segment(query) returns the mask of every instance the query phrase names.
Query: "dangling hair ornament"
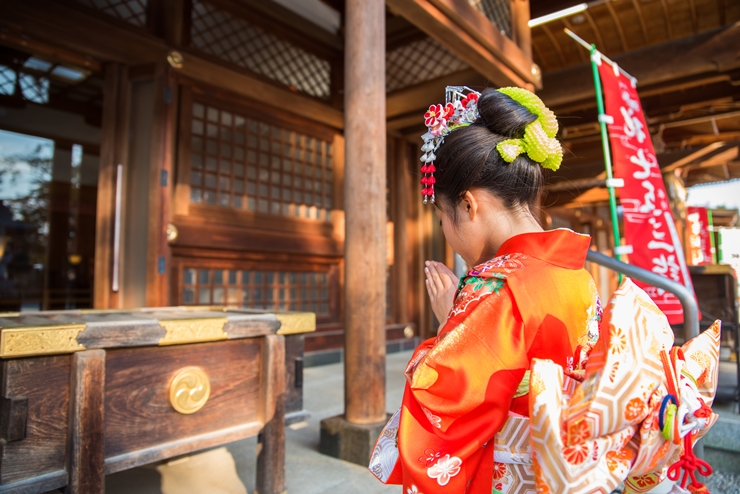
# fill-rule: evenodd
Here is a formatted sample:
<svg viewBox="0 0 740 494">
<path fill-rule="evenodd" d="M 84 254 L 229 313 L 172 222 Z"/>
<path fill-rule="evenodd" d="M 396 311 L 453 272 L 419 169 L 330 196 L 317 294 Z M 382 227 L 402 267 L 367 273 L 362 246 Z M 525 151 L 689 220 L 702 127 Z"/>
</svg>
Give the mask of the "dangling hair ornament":
<svg viewBox="0 0 740 494">
<path fill-rule="evenodd" d="M 465 86 L 447 86 L 446 91 L 446 102 L 444 106 L 440 104 L 430 106 L 424 117 L 428 131 L 422 137 L 424 143 L 421 149 L 424 153 L 421 158 L 423 165 L 420 170 L 423 174 L 421 181 L 423 188 L 421 192 L 424 198 L 424 204 L 435 202 L 434 185 L 436 181 L 434 174 L 436 170 L 434 163 L 436 157 L 435 153 L 443 141 L 445 136 L 454 130 L 471 124 L 478 118 L 477 103 L 481 94 Z"/>
<path fill-rule="evenodd" d="M 468 126 L 479 118 L 478 101 L 481 93 L 464 86 L 447 86 L 446 91 L 446 102 L 444 106 L 440 104 L 430 106 L 424 117 L 428 130 L 422 137 L 424 143 L 421 149 L 424 153 L 420 159 L 424 163 L 420 170 L 423 174 L 421 181 L 424 204 L 435 202 L 434 184 L 437 182 L 434 176 L 436 153 L 443 141 L 445 136 L 456 129 Z M 504 161 L 511 164 L 520 154 L 525 153 L 534 161 L 544 167 L 554 171 L 559 168 L 563 156 L 562 147 L 555 137 L 558 130 L 558 124 L 553 112 L 549 110 L 539 98 L 528 90 L 516 87 L 505 87 L 497 90 L 513 99 L 537 116 L 537 120 L 526 126 L 523 138 L 506 139 L 495 146 Z"/>
</svg>

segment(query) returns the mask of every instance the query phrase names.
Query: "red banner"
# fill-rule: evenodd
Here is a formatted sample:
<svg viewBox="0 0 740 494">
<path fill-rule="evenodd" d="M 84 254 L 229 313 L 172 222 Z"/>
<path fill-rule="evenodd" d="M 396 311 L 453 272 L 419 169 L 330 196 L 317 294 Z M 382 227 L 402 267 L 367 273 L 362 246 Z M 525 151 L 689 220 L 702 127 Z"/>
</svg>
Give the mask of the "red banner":
<svg viewBox="0 0 740 494">
<path fill-rule="evenodd" d="M 687 207 L 688 254 L 689 264 L 694 265 L 713 264 L 714 258 L 710 235 L 711 235 L 710 228 L 709 216 L 707 208 L 701 207 Z"/>
<path fill-rule="evenodd" d="M 680 241 L 677 234 L 663 180 L 636 89 L 628 78 L 614 70 L 610 64 L 601 63 L 599 70 L 604 90 L 605 108 L 606 114 L 614 119 L 608 125 L 615 177 L 624 179 L 624 186 L 618 190 L 624 216 L 624 233 L 626 245 L 633 247 L 629 257 L 630 263 L 669 278 L 692 289 Z M 680 324 L 683 320 L 683 312 L 679 300 L 671 293 L 634 280 L 638 286 L 643 288 L 667 316 L 671 324 Z"/>
</svg>

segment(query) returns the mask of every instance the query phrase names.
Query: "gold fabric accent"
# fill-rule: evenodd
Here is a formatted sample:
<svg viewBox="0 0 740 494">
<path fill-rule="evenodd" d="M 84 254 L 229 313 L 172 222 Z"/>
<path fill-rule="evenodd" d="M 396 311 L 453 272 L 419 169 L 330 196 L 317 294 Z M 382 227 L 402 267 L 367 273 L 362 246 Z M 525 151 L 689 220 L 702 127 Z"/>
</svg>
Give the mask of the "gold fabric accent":
<svg viewBox="0 0 740 494">
<path fill-rule="evenodd" d="M 77 338 L 80 333 L 85 330 L 86 324 L 77 323 L 51 326 L 8 328 L 3 329 L 0 338 L 0 357 L 4 358 L 54 354 L 64 354 L 85 350 L 84 346 L 78 343 Z"/>
<path fill-rule="evenodd" d="M 297 334 L 301 333 L 314 332 L 316 328 L 316 314 L 309 312 L 284 312 L 282 313 L 275 313 L 276 317 L 281 324 L 278 334 L 284 335 L 291 334 Z"/>
<path fill-rule="evenodd" d="M 527 370 L 518 386 L 513 398 L 518 398 L 526 395 L 529 393 L 530 379 L 531 371 Z"/>
<path fill-rule="evenodd" d="M 166 333 L 164 337 L 158 342 L 159 346 L 212 341 L 224 340 L 228 338 L 227 333 L 223 329 L 228 320 L 224 317 L 218 318 L 206 318 L 190 319 L 168 320 L 160 320 L 159 324 L 165 329 Z"/>
<path fill-rule="evenodd" d="M 206 403 L 210 395 L 210 382 L 207 374 L 201 369 L 197 367 L 186 367 L 179 370 L 170 384 L 169 393 L 169 400 L 172 407 L 178 412 L 182 414 L 191 414 L 196 412 L 202 408 Z"/>
</svg>

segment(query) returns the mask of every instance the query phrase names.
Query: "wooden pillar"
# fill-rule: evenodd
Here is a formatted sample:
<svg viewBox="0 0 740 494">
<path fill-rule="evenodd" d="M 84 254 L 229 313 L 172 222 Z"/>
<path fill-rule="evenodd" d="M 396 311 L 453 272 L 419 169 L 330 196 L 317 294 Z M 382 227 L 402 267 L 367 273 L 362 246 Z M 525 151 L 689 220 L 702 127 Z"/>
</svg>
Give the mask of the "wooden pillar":
<svg viewBox="0 0 740 494">
<path fill-rule="evenodd" d="M 285 357 L 285 343 L 283 335 L 270 335 L 263 338 L 262 359 L 262 376 L 263 382 L 260 388 L 262 392 L 260 397 L 262 414 L 262 418 L 265 424 L 258 438 L 259 444 L 257 459 L 256 486 L 255 494 L 280 494 L 285 492 Z"/>
<path fill-rule="evenodd" d="M 103 114 L 96 215 L 95 267 L 94 288 L 94 307 L 98 309 L 111 308 L 118 308 L 120 300 L 118 292 L 113 290 L 114 248 L 114 236 L 116 212 L 116 204 L 117 166 L 126 162 L 128 134 L 128 72 L 125 66 L 111 63 L 106 65 L 103 95 Z"/>
<path fill-rule="evenodd" d="M 396 323 L 409 323 L 409 312 L 407 300 L 407 295 L 409 290 L 407 230 L 408 202 L 417 198 L 413 196 L 409 197 L 408 190 L 408 144 L 402 139 L 396 139 L 393 168 L 394 182 L 393 192 L 395 205 L 394 210 L 394 258 L 395 280 L 397 306 Z"/>
<path fill-rule="evenodd" d="M 175 146 L 176 100 L 176 85 L 174 73 L 166 63 L 160 62 L 155 69 L 154 82 L 155 89 L 150 163 L 149 170 L 149 218 L 148 229 L 146 306 L 164 306 L 169 304 L 169 278 L 167 274 L 170 267 L 170 250 L 167 240 L 166 231 L 170 216 L 170 207 L 172 192 L 174 150 Z"/>
<path fill-rule="evenodd" d="M 386 261 L 386 136 L 385 87 L 385 6 L 384 0 L 346 0 L 345 82 L 345 124 L 346 154 L 344 198 L 346 224 L 345 258 L 345 417 L 348 422 L 356 424 L 370 424 L 385 420 L 385 303 Z"/>
<path fill-rule="evenodd" d="M 67 494 L 104 493 L 104 406 L 105 360 L 105 350 L 89 350 L 73 354 L 70 385 L 70 404 L 67 461 L 68 483 Z"/>
<path fill-rule="evenodd" d="M 511 20 L 511 25 L 512 39 L 530 60 L 532 59 L 532 53 L 531 30 L 528 24 L 530 17 L 530 9 L 529 0 L 510 0 Z"/>
</svg>

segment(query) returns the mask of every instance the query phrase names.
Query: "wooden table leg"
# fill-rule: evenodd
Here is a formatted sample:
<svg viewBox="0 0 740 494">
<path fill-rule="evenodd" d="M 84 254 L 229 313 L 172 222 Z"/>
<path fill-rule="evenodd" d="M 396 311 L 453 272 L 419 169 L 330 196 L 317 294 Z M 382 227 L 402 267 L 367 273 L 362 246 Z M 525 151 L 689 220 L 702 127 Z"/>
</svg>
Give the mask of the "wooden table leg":
<svg viewBox="0 0 740 494">
<path fill-rule="evenodd" d="M 285 407 L 284 403 L 285 381 L 285 356 L 284 337 L 280 335 L 269 335 L 263 339 L 262 364 L 261 406 L 265 425 L 258 439 L 257 471 L 256 480 L 256 494 L 281 494 L 285 492 Z"/>
<path fill-rule="evenodd" d="M 70 404 L 67 461 L 68 485 L 66 490 L 67 494 L 96 494 L 104 492 L 104 394 L 105 372 L 105 350 L 89 350 L 76 353 L 72 356 L 72 364 L 70 384 Z"/>
</svg>

